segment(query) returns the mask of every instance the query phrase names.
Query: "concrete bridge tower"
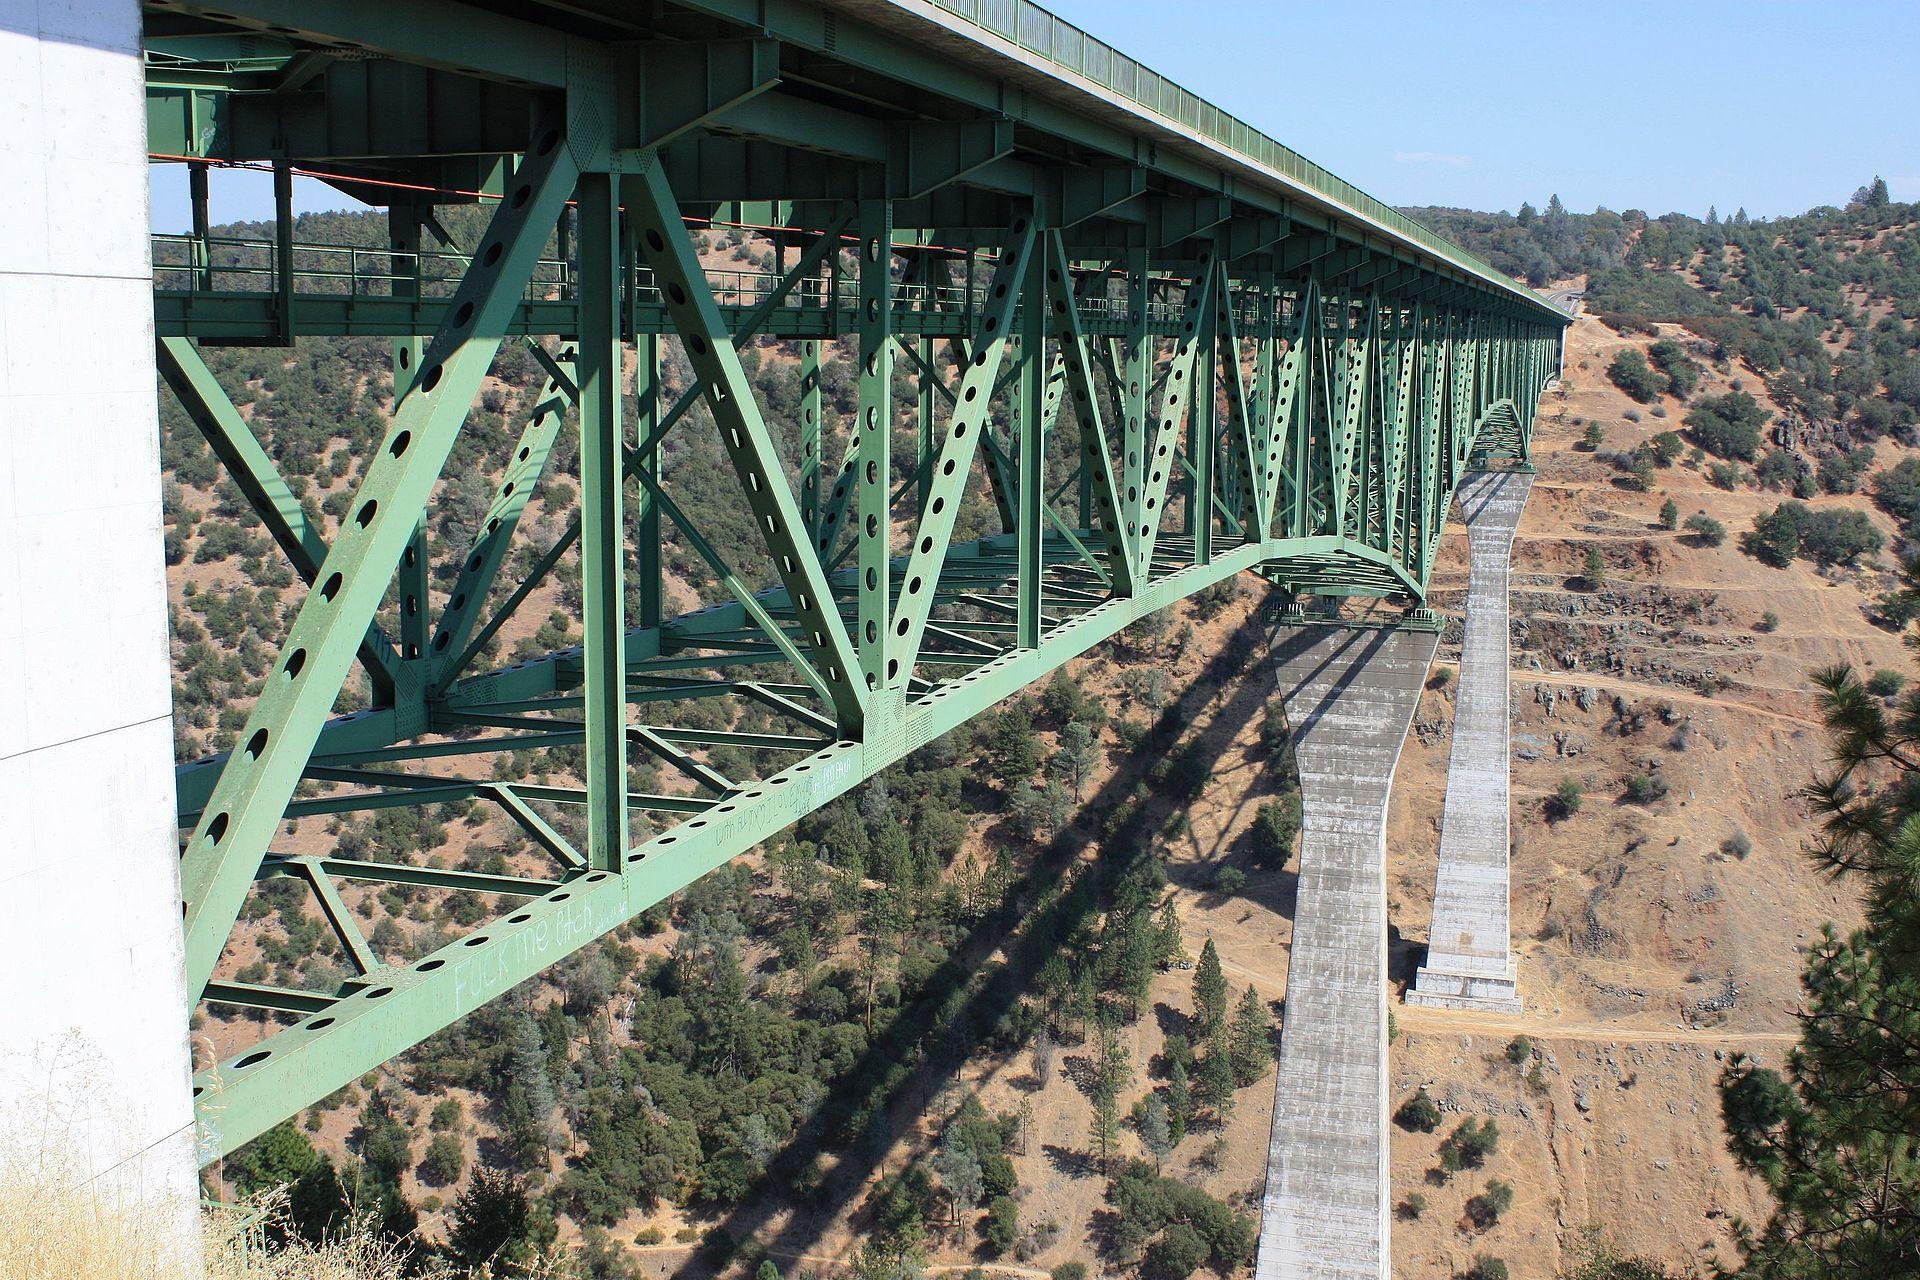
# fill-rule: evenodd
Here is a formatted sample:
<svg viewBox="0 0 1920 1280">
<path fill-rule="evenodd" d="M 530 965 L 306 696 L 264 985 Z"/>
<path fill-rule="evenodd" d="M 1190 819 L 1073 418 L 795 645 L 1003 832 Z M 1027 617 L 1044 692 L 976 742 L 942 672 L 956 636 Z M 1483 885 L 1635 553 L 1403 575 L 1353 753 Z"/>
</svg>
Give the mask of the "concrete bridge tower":
<svg viewBox="0 0 1920 1280">
<path fill-rule="evenodd" d="M 1409 1003 L 1448 1008 L 1516 1012 L 1521 1008 L 1510 938 L 1510 814 L 1509 567 L 1512 544 L 1533 480 L 1531 470 L 1485 470 L 1468 475 L 1455 496 L 1468 529 L 1471 565 L 1465 627 L 1428 954 L 1407 996 Z"/>
<path fill-rule="evenodd" d="M 1302 794 L 1303 837 L 1265 1197 L 1256 1267 L 1256 1280 L 1386 1280 L 1390 1267 L 1387 1040 L 1385 827 L 1392 779 L 1439 638 L 1432 629 L 1353 627 L 1337 624 L 1280 627 L 1273 640 L 1279 687 L 1292 732 Z"/>
<path fill-rule="evenodd" d="M 8 975 L 0 1007 L 0 1172 L 49 1192 L 81 1189 L 104 1204 L 141 1212 L 143 1241 L 192 1249 L 197 1227 L 173 776 L 167 608 L 162 549 L 140 9 L 135 0 L 8 0 L 0 6 L 0 98 L 8 105 L 7 198 L 0 202 L 0 803 L 8 817 L 0 836 L 0 971 Z"/>
</svg>

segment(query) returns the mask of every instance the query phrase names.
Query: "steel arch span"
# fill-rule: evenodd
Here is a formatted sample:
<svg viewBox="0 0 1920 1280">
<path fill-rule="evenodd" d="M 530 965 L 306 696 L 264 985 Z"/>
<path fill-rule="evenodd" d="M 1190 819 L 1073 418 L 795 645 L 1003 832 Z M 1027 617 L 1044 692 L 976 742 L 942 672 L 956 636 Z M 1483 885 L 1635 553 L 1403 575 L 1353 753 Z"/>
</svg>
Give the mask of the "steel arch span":
<svg viewBox="0 0 1920 1280">
<path fill-rule="evenodd" d="M 859 0 L 587 0 L 491 4 L 147 0 L 149 150 L 194 174 L 196 231 L 155 240 L 155 317 L 161 373 L 306 588 L 233 752 L 183 765 L 177 774 L 189 995 L 276 1021 L 272 1033 L 196 1076 L 203 1160 L 215 1159 L 586 944 L 1148 613 L 1250 570 L 1301 596 L 1372 596 L 1419 612 L 1456 482 L 1491 457 L 1525 466 L 1537 398 L 1556 372 L 1565 314 L 1313 164 L 1035 7 Z M 391 338 L 395 401 L 337 530 L 312 519 L 207 366 L 202 347 L 334 335 Z M 504 873 L 285 850 L 290 820 L 450 802 L 478 805 L 525 835 L 545 867 Z M 435 546 L 424 525 L 485 375 L 503 344 L 526 342 L 547 378 L 470 545 Z M 238 980 L 229 943 L 256 881 L 300 881 L 352 969 L 341 984 L 311 991 Z M 407 885 L 478 896 L 480 923 L 415 960 L 380 953 L 342 900 L 342 884 Z M 755 542 L 751 563 L 729 562 L 660 460 L 665 439 L 716 432 Z M 488 657 L 503 624 L 573 556 L 579 565 L 582 645 L 510 663 Z M 387 252 L 296 239 L 290 179 L 304 171 L 390 211 Z M 274 234 L 254 241 L 213 237 L 203 197 L 209 164 L 271 167 L 281 208 Z M 549 546 L 528 546 L 520 518 L 577 416 L 579 514 Z M 702 260 L 690 227 L 750 226 L 775 253 L 772 271 L 717 272 Z M 802 370 L 797 422 L 766 412 L 742 352 L 782 345 Z M 669 536 L 729 592 L 725 602 L 675 615 L 662 584 Z M 853 351 L 856 413 L 827 423 L 820 374 L 836 343 Z M 491 767 L 507 753 L 563 749 L 560 783 L 515 781 Z M 476 243 L 454 245 L 433 208 L 478 201 L 489 215 Z M 342 687 L 364 677 L 372 706 L 334 716 Z M 642 760 L 675 778 L 656 792 L 633 787 Z M 718 749 L 756 763 L 751 777 L 722 771 Z M 685 357 L 683 385 L 662 374 L 662 348 Z"/>
</svg>

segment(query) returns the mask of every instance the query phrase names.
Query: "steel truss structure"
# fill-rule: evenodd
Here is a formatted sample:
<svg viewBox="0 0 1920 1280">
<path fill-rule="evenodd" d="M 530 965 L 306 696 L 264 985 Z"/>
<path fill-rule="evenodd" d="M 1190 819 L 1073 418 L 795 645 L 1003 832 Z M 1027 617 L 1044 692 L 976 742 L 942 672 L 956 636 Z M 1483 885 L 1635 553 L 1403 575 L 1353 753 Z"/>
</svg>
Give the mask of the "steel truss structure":
<svg viewBox="0 0 1920 1280">
<path fill-rule="evenodd" d="M 1557 369 L 1560 311 L 1198 100 L 1106 59 L 1031 5 L 1003 32 L 965 6 L 830 0 L 697 0 L 370 4 L 357 0 L 147 0 L 150 150 L 194 167 L 196 233 L 156 243 L 157 360 L 165 378 L 308 589 L 234 752 L 181 766 L 178 781 L 189 990 L 202 1001 L 266 1011 L 284 1025 L 195 1079 L 205 1159 L 213 1160 L 569 954 L 1145 615 L 1246 570 L 1303 594 L 1380 597 L 1419 611 L 1456 480 L 1489 457 L 1525 463 L 1537 396 Z M 203 343 L 283 344 L 315 334 L 393 338 L 394 410 L 337 533 L 315 527 L 200 356 Z M 290 818 L 477 800 L 522 830 L 551 863 L 545 875 L 504 874 L 275 852 Z M 471 546 L 430 548 L 422 518 L 501 343 L 530 343 L 549 377 Z M 355 972 L 335 990 L 310 991 L 235 981 L 223 956 L 256 881 L 302 880 Z M 482 895 L 491 913 L 445 947 L 412 961 L 377 953 L 341 897 L 341 885 L 384 882 Z M 760 540 L 759 564 L 727 564 L 660 466 L 661 441 L 685 430 L 716 431 Z M 488 643 L 564 556 L 579 555 L 584 644 L 509 665 L 487 665 Z M 390 253 L 297 243 L 287 194 L 297 167 L 390 210 Z M 213 239 L 203 206 L 207 162 L 272 166 L 282 206 L 277 235 L 256 243 Z M 572 409 L 578 413 L 580 516 L 512 582 L 516 529 Z M 769 424 L 740 353 L 763 338 L 798 345 L 803 420 Z M 773 273 L 709 273 L 688 228 L 727 219 L 756 224 L 780 257 Z M 664 606 L 662 542 L 672 528 L 732 598 L 676 617 Z M 820 367 L 827 341 L 856 346 L 858 413 L 844 431 L 824 430 Z M 500 753 L 581 747 L 569 786 L 501 781 L 482 766 Z M 432 206 L 482 198 L 492 211 L 479 243 L 456 249 Z M 727 777 L 709 756 L 727 745 L 781 761 L 758 777 Z M 985 496 L 998 526 L 982 538 L 955 538 L 968 491 Z M 712 729 L 711 701 L 759 707 L 773 728 Z M 693 379 L 670 403 L 660 374 L 662 343 L 678 343 Z M 661 795 L 632 789 L 632 766 L 644 757 L 683 780 Z M 335 717 L 336 695 L 361 671 L 372 708 Z M 439 591 L 426 570 L 442 550 L 458 565 Z M 897 363 L 919 389 L 912 404 L 894 404 Z"/>
</svg>

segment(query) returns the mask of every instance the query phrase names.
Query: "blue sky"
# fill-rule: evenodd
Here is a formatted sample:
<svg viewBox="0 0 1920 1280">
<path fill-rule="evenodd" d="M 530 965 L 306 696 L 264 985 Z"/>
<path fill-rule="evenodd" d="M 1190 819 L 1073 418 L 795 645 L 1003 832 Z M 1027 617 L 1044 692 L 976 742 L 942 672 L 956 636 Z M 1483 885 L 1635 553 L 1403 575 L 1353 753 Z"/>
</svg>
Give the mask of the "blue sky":
<svg viewBox="0 0 1920 1280">
<path fill-rule="evenodd" d="M 1821 203 L 1839 203 L 1876 173 L 1886 176 L 1897 200 L 1920 200 L 1920 4 L 1912 0 L 1609 0 L 1351 0 L 1339 4 L 1278 0 L 1052 0 L 1051 9 L 1389 203 L 1514 209 L 1557 192 L 1572 210 L 1643 208 L 1651 212 L 1792 214 Z M 212 189 L 216 221 L 271 216 L 270 178 L 260 173 L 216 173 Z M 184 231 L 188 220 L 184 171 L 179 165 L 155 168 L 153 221 L 156 230 Z M 297 179 L 300 209 L 339 208 L 349 202 L 320 183 Z"/>
</svg>

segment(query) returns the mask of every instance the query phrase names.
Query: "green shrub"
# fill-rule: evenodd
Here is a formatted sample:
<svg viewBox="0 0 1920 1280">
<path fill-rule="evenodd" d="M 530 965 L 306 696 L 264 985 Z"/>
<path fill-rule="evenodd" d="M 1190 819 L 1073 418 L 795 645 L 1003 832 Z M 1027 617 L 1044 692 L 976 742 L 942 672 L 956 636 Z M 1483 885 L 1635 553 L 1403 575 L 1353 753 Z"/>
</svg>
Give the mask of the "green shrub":
<svg viewBox="0 0 1920 1280">
<path fill-rule="evenodd" d="M 1872 673 L 1864 685 L 1868 692 L 1877 697 L 1890 697 L 1899 693 L 1907 682 L 1905 675 L 1897 670 L 1890 668 L 1883 668 Z"/>
<path fill-rule="evenodd" d="M 1442 1168 L 1448 1172 L 1456 1172 L 1464 1168 L 1479 1168 L 1498 1147 L 1499 1133 L 1496 1123 L 1490 1119 L 1482 1121 L 1469 1117 L 1462 1121 L 1443 1143 L 1440 1150 Z"/>
<path fill-rule="evenodd" d="M 1699 401 L 1687 414 L 1685 425 L 1696 441 L 1709 452 L 1723 458 L 1751 462 L 1758 456 L 1761 443 L 1761 429 L 1767 421 L 1767 413 L 1752 396 L 1736 389 L 1722 396 Z"/>
<path fill-rule="evenodd" d="M 1460 1273 L 1459 1280 L 1510 1280 L 1509 1270 L 1503 1259 L 1490 1255 L 1482 1254 L 1476 1256 L 1471 1266 L 1464 1272 Z"/>
<path fill-rule="evenodd" d="M 1442 1117 L 1441 1112 L 1425 1088 L 1421 1087 L 1398 1108 L 1394 1115 L 1395 1122 L 1408 1131 L 1430 1133 L 1437 1129 Z"/>
<path fill-rule="evenodd" d="M 1636 348 L 1626 348 L 1616 353 L 1608 369 L 1608 377 L 1617 387 L 1634 400 L 1644 403 L 1652 402 L 1664 390 L 1665 381 L 1649 365 L 1645 355 Z"/>
<path fill-rule="evenodd" d="M 1710 547 L 1720 546 L 1725 540 L 1725 528 L 1719 521 L 1703 513 L 1698 513 L 1685 520 L 1684 529 L 1702 545 Z"/>
<path fill-rule="evenodd" d="M 1561 821 L 1569 818 L 1580 812 L 1584 797 L 1584 785 L 1576 778 L 1570 776 L 1562 779 L 1555 792 L 1544 801 L 1548 821 Z"/>
<path fill-rule="evenodd" d="M 1669 787 L 1664 777 L 1658 774 L 1638 773 L 1629 778 L 1625 787 L 1625 795 L 1630 802 L 1643 805 L 1653 803 L 1667 796 Z"/>
<path fill-rule="evenodd" d="M 1494 1225 L 1512 1204 L 1513 1190 L 1509 1184 L 1499 1179 L 1491 1179 L 1483 1191 L 1469 1198 L 1465 1206 L 1466 1215 L 1476 1228 L 1484 1231 Z"/>
<path fill-rule="evenodd" d="M 1906 527 L 1920 519 L 1920 458 L 1910 457 L 1875 477 L 1873 484 L 1873 499 L 1876 504 Z"/>
<path fill-rule="evenodd" d="M 1532 1042 L 1528 1037 L 1521 1035 L 1512 1039 L 1506 1048 L 1505 1055 L 1509 1062 L 1516 1065 L 1526 1062 L 1532 1055 L 1534 1047 Z"/>
<path fill-rule="evenodd" d="M 1745 477 L 1741 467 L 1729 462 L 1714 462 L 1709 465 L 1707 473 L 1710 482 L 1719 488 L 1728 491 L 1733 491 L 1744 485 Z"/>
<path fill-rule="evenodd" d="M 1427 1202 L 1423 1194 L 1411 1191 L 1396 1207 L 1396 1215 L 1405 1220 L 1416 1220 L 1421 1217 L 1427 1207 Z"/>
<path fill-rule="evenodd" d="M 1018 1236 L 1018 1206 L 1011 1196 L 1003 1195 L 994 1198 L 988 1203 L 986 1212 L 981 1223 L 982 1236 L 990 1252 L 997 1256 L 1012 1248 Z"/>
<path fill-rule="evenodd" d="M 1281 798 L 1263 803 L 1257 811 L 1249 832 L 1250 851 L 1255 865 L 1265 870 L 1274 870 L 1284 866 L 1291 857 L 1294 843 L 1302 822 L 1301 800 L 1298 793 L 1290 792 Z"/>
</svg>

